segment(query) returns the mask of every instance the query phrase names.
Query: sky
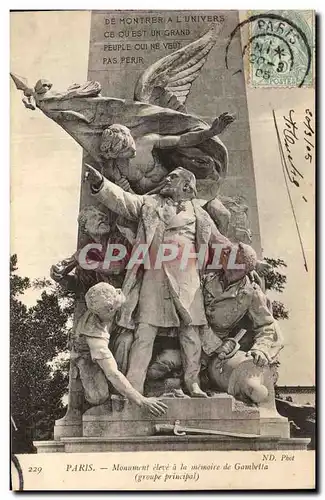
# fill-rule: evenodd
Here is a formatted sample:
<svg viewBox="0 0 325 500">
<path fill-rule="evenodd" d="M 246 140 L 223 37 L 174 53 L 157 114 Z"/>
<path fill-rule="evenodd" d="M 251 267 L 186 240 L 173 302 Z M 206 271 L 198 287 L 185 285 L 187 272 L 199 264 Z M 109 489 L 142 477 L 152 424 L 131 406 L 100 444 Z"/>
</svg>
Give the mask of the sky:
<svg viewBox="0 0 325 500">
<path fill-rule="evenodd" d="M 272 115 L 274 109 L 283 130 L 283 116 L 287 116 L 290 109 L 294 110 L 301 137 L 305 108 L 313 109 L 313 89 L 256 89 L 247 85 L 247 94 L 262 246 L 264 255 L 271 257 L 282 257 L 287 263 L 287 286 L 284 293 L 273 297 L 283 301 L 289 309 L 291 319 L 280 322 L 285 340 L 285 347 L 281 354 L 280 385 L 314 385 L 314 209 L 313 205 L 314 187 L 314 167 L 304 162 L 303 140 L 299 140 L 294 151 L 296 164 L 303 169 L 304 182 L 300 189 L 290 189 L 308 262 L 308 273 L 304 268 L 298 237 L 284 181 Z M 26 110 L 21 101 L 21 93 L 11 83 L 11 253 L 18 253 L 19 274 L 33 278 L 49 276 L 50 265 L 75 252 L 77 237 L 77 219 L 79 202 L 82 149 L 61 128 L 38 111 Z M 86 81 L 87 75 L 90 23 L 90 12 L 62 11 L 54 15 L 50 12 L 11 13 L 11 71 L 27 78 L 33 86 L 39 78 L 48 78 L 56 89 L 64 89 L 72 83 Z M 23 299 L 30 304 L 36 300 L 38 292 L 31 292 Z M 302 192 L 308 202 L 302 201 Z"/>
</svg>

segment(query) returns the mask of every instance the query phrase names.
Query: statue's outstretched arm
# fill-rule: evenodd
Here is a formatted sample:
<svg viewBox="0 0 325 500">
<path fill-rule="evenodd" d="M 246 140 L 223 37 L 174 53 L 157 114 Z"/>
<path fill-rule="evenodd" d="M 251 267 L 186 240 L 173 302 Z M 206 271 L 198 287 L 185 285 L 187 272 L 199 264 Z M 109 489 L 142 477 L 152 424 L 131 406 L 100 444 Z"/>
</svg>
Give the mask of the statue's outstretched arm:
<svg viewBox="0 0 325 500">
<path fill-rule="evenodd" d="M 150 413 L 156 416 L 161 416 L 165 414 L 168 407 L 163 402 L 156 398 L 146 398 L 135 389 L 126 378 L 118 369 L 115 359 L 112 357 L 109 358 L 97 359 L 97 362 L 103 371 L 108 380 L 110 381 L 114 388 L 124 396 L 137 405 L 148 409 Z M 93 346 L 96 348 L 96 341 L 98 340 L 87 336 L 86 340 L 91 350 Z"/>
<path fill-rule="evenodd" d="M 111 210 L 129 220 L 138 220 L 144 200 L 143 196 L 127 192 L 109 180 L 103 177 L 103 175 L 90 165 L 86 164 L 87 171 L 86 172 L 86 178 L 90 184 L 93 196 L 97 198 L 98 201 Z"/>
<path fill-rule="evenodd" d="M 56 264 L 51 266 L 50 271 L 50 275 L 53 280 L 61 285 L 65 289 L 69 291 L 75 292 L 77 287 L 76 276 L 68 274 L 77 266 L 77 261 L 75 253 L 73 255 L 61 261 Z"/>
<path fill-rule="evenodd" d="M 190 132 L 179 135 L 168 135 L 150 134 L 150 140 L 154 145 L 154 147 L 161 149 L 179 147 L 191 147 L 202 143 L 210 138 L 220 134 L 235 120 L 234 116 L 226 112 L 216 118 L 209 129 Z"/>
</svg>

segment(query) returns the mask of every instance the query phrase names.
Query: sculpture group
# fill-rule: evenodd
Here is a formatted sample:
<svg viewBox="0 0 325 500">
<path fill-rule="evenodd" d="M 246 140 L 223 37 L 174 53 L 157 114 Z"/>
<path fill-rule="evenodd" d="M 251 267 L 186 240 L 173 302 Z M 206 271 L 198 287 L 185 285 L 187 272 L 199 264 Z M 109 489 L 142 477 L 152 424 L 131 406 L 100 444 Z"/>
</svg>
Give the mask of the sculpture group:
<svg viewBox="0 0 325 500">
<path fill-rule="evenodd" d="M 269 397 L 269 386 L 263 382 L 267 373 L 275 378 L 278 354 L 283 346 L 278 325 L 272 315 L 272 307 L 263 290 L 263 274 L 268 266 L 260 261 L 252 247 L 246 205 L 221 195 L 222 183 L 227 174 L 228 162 L 227 148 L 218 137 L 235 121 L 234 116 L 224 112 L 210 125 L 185 111 L 186 98 L 216 40 L 215 29 L 211 28 L 202 38 L 151 65 L 138 80 L 133 101 L 102 97 L 100 83 L 94 82 L 72 86 L 65 92 L 53 92 L 51 83 L 41 79 L 32 90 L 25 81 L 13 75 L 17 87 L 24 92 L 24 104 L 31 109 L 38 108 L 64 128 L 86 151 L 84 187 L 91 195 L 93 203 L 83 207 L 79 215 L 80 244 L 76 253 L 51 267 L 51 276 L 55 281 L 75 292 L 79 303 L 70 344 L 71 362 L 76 369 L 83 388 L 84 402 L 70 400 L 69 411 L 82 412 L 86 407 L 104 405 L 114 393 L 147 408 L 154 415 L 162 415 L 167 408 L 163 401 L 164 396 L 183 398 L 211 398 L 219 391 L 226 392 L 249 405 L 259 405 Z M 135 161 L 138 147 L 151 151 L 152 161 L 146 165 Z"/>
</svg>

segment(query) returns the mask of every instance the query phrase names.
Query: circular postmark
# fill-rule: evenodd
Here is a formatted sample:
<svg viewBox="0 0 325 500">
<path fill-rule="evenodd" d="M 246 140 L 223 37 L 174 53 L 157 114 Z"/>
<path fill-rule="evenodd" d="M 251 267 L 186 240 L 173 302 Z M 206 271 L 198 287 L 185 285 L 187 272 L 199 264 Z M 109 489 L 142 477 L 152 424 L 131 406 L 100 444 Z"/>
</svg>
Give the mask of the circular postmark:
<svg viewBox="0 0 325 500">
<path fill-rule="evenodd" d="M 18 457 L 14 454 L 12 454 L 11 457 L 11 488 L 15 491 L 23 491 L 24 489 L 24 481 L 22 468 L 19 461 Z"/>
<path fill-rule="evenodd" d="M 243 64 L 248 67 L 250 84 L 256 87 L 300 87 L 313 85 L 312 64 L 313 18 L 312 11 L 290 11 L 290 18 L 276 12 L 255 14 L 237 25 L 230 35 L 226 49 L 225 60 L 227 69 L 232 69 L 230 61 L 234 59 L 230 57 L 234 37 L 239 33 L 244 41 L 242 47 Z M 242 70 L 236 68 L 235 74 Z"/>
</svg>

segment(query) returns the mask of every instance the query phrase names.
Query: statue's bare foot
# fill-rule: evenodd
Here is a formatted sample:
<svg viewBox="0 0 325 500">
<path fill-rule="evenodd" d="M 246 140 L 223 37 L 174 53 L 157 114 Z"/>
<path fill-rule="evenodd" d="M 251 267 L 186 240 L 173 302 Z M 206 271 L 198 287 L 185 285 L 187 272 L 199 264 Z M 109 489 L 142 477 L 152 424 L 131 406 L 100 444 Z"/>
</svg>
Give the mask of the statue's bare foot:
<svg viewBox="0 0 325 500">
<path fill-rule="evenodd" d="M 194 383 L 189 389 L 190 396 L 192 397 L 207 398 L 209 397 L 207 393 L 202 390 L 197 383 Z"/>
<path fill-rule="evenodd" d="M 187 399 L 191 399 L 189 398 L 191 397 L 184 393 L 182 389 L 172 389 L 171 391 L 163 393 L 162 398 L 167 397 L 180 398 Z"/>
<path fill-rule="evenodd" d="M 182 389 L 175 389 L 174 391 L 175 397 L 180 398 L 189 398 L 189 396 L 184 393 Z"/>
<path fill-rule="evenodd" d="M 218 397 L 220 393 L 214 391 L 210 391 L 210 389 L 207 393 L 209 397 L 210 398 L 214 398 Z"/>
</svg>

